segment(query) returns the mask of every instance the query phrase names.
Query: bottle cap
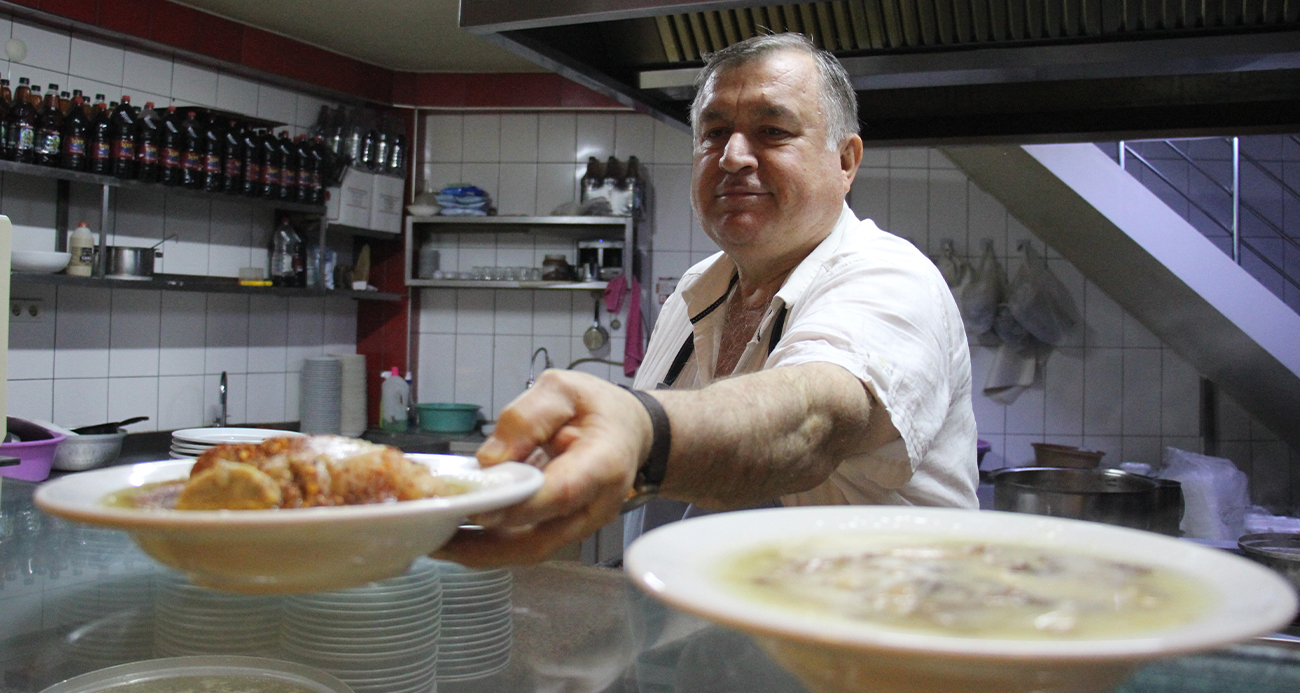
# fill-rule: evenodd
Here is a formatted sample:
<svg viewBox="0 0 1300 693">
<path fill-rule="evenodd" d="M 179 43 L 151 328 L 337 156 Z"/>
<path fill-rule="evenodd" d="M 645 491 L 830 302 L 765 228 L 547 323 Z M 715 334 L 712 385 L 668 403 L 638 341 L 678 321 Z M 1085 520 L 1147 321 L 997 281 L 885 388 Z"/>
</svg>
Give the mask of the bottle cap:
<svg viewBox="0 0 1300 693">
<path fill-rule="evenodd" d="M 394 376 L 398 376 L 400 377 L 399 371 L 397 366 L 393 366 L 392 365 L 390 374 Z"/>
</svg>

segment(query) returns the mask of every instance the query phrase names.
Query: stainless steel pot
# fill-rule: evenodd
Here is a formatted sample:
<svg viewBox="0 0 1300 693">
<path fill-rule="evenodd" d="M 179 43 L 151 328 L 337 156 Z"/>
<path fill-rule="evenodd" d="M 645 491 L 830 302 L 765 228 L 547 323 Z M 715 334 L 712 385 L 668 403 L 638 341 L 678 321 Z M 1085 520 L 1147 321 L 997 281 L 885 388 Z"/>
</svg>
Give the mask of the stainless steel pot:
<svg viewBox="0 0 1300 693">
<path fill-rule="evenodd" d="M 1160 485 L 1155 479 L 1114 469 L 1092 469 L 1035 467 L 998 470 L 992 475 L 994 490 L 994 508 L 1001 510 L 1086 520 L 1146 530 L 1168 528 L 1168 520 L 1157 519 L 1160 502 Z"/>
<path fill-rule="evenodd" d="M 105 272 L 107 277 L 117 279 L 127 279 L 140 280 L 153 278 L 155 257 L 161 257 L 162 253 L 154 248 L 146 248 L 123 246 L 108 246 L 107 251 Z"/>
</svg>

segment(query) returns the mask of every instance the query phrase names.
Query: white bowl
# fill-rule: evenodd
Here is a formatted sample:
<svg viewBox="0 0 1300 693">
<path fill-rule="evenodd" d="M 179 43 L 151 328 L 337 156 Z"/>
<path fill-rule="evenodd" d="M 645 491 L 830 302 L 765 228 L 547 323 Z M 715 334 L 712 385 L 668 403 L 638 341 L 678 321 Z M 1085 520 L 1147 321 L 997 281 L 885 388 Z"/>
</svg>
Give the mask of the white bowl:
<svg viewBox="0 0 1300 693">
<path fill-rule="evenodd" d="M 130 509 L 104 505 L 104 495 L 127 488 L 186 478 L 194 462 L 179 460 L 119 466 L 72 475 L 43 484 L 34 494 L 34 503 L 46 512 L 71 521 L 126 530 L 145 553 L 164 564 L 187 573 L 193 583 L 234 592 L 285 593 L 341 589 L 405 574 L 413 561 L 442 547 L 468 515 L 509 506 L 530 497 L 542 484 L 541 470 L 519 463 L 507 463 L 480 470 L 465 458 L 447 455 L 407 455 L 439 474 L 468 482 L 474 489 L 461 495 L 380 504 L 292 509 L 195 511 Z"/>
<path fill-rule="evenodd" d="M 410 215 L 418 217 L 427 217 L 437 215 L 440 207 L 436 205 L 411 204 L 407 206 L 407 210 Z"/>
<path fill-rule="evenodd" d="M 777 662 L 797 675 L 810 690 L 825 693 L 865 692 L 892 693 L 981 690 L 1017 693 L 1031 691 L 1083 693 L 1110 690 L 1143 663 L 1157 658 L 1209 650 L 1278 630 L 1290 623 L 1298 603 L 1293 589 L 1276 573 L 1229 553 L 1153 533 L 1088 522 L 1014 513 L 886 506 L 837 506 L 776 509 L 725 513 L 674 523 L 646 534 L 630 547 L 624 564 L 628 575 L 644 590 L 673 607 L 757 635 L 756 640 Z M 723 565 L 734 557 L 774 544 L 788 545 L 833 540 L 838 545 L 884 535 L 1034 546 L 1172 570 L 1199 580 L 1209 592 L 1204 610 L 1187 623 L 1129 637 L 1085 639 L 996 639 L 912 631 L 761 601 L 724 582 Z"/>
<path fill-rule="evenodd" d="M 66 268 L 69 264 L 71 255 L 67 252 L 43 251 L 27 251 L 13 250 L 11 256 L 11 263 L 12 271 L 19 272 L 48 273 L 56 273 Z"/>
</svg>

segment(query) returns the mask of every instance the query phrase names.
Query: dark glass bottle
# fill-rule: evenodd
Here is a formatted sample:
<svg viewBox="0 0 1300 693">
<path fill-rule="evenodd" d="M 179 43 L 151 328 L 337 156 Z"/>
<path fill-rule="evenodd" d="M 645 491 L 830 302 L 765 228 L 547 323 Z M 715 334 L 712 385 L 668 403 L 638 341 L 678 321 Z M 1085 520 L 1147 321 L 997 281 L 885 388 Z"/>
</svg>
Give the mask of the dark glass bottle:
<svg viewBox="0 0 1300 693">
<path fill-rule="evenodd" d="M 298 135 L 294 142 L 296 157 L 298 164 L 295 193 L 292 199 L 301 203 L 310 203 L 313 196 L 312 189 L 313 167 L 312 142 L 304 135 Z"/>
<path fill-rule="evenodd" d="M 328 150 L 328 147 L 322 137 L 315 137 L 308 145 L 305 151 L 309 158 L 304 159 L 303 169 L 310 171 L 309 184 L 310 188 L 309 195 L 304 201 L 313 204 L 324 204 L 325 171 L 327 158 L 334 153 Z"/>
<path fill-rule="evenodd" d="M 159 179 L 163 184 L 171 186 L 179 185 L 182 180 L 183 169 L 182 152 L 184 144 L 184 137 L 181 131 L 181 117 L 174 106 L 169 106 L 160 119 Z"/>
<path fill-rule="evenodd" d="M 223 180 L 222 190 L 227 193 L 236 194 L 242 192 L 244 161 L 244 129 L 241 123 L 234 119 L 230 119 L 222 138 Z"/>
<path fill-rule="evenodd" d="M 58 106 L 61 113 L 65 116 L 67 115 L 71 108 L 71 102 L 72 96 L 68 91 L 63 91 L 59 93 Z"/>
<path fill-rule="evenodd" d="M 108 174 L 112 171 L 111 140 L 111 127 L 110 112 L 102 94 L 100 94 L 94 107 L 93 114 L 93 119 L 89 121 L 88 154 L 88 170 L 94 173 L 103 174 Z"/>
<path fill-rule="evenodd" d="M 112 146 L 112 171 L 115 176 L 128 179 L 136 177 L 135 141 L 137 113 L 130 103 L 130 96 L 124 95 L 121 104 L 115 108 L 111 117 L 112 126 L 110 131 Z"/>
<path fill-rule="evenodd" d="M 281 157 L 281 164 L 280 187 L 277 198 L 287 200 L 296 199 L 299 182 L 298 178 L 300 166 L 300 160 L 297 147 L 294 142 L 289 136 L 288 131 L 281 131 L 276 144 L 279 148 Z"/>
<path fill-rule="evenodd" d="M 204 138 L 203 166 L 201 178 L 201 187 L 208 192 L 221 192 L 224 186 L 224 171 L 222 163 L 222 155 L 224 134 L 220 119 L 214 115 L 209 115 L 203 130 Z"/>
<path fill-rule="evenodd" d="M 376 170 L 376 159 L 378 152 L 378 146 L 379 132 L 374 128 L 369 128 L 364 131 L 360 147 L 360 160 L 354 166 L 363 170 L 372 172 Z"/>
<path fill-rule="evenodd" d="M 145 107 L 140 113 L 136 125 L 135 145 L 137 168 L 137 179 L 147 182 L 154 182 L 159 179 L 161 166 L 160 161 L 163 130 L 161 119 L 152 102 L 146 102 Z"/>
<path fill-rule="evenodd" d="M 6 120 L 4 155 L 6 159 L 27 163 L 34 161 L 34 150 L 37 121 L 37 114 L 29 99 L 30 89 L 27 78 L 20 78 L 18 87 L 15 93 L 13 106 L 9 110 Z"/>
<path fill-rule="evenodd" d="M 70 110 L 64 120 L 61 149 L 60 164 L 63 168 L 71 170 L 85 170 L 87 166 L 87 145 L 89 126 L 83 108 L 83 97 L 79 94 L 72 98 Z"/>
<path fill-rule="evenodd" d="M 241 192 L 249 196 L 260 196 L 262 180 L 261 171 L 261 130 L 249 127 L 245 129 L 243 137 L 243 152 L 244 156 Z"/>
<path fill-rule="evenodd" d="M 45 166 L 58 166 L 61 152 L 61 146 L 63 127 L 63 114 L 59 109 L 57 91 L 51 91 L 46 94 L 43 107 L 40 113 L 36 133 L 34 148 L 34 163 Z"/>
<path fill-rule="evenodd" d="M 198 188 L 202 186 L 203 158 L 206 141 L 203 129 L 198 120 L 196 112 L 191 110 L 186 112 L 185 116 L 180 125 L 181 139 L 181 185 L 190 188 Z"/>
<path fill-rule="evenodd" d="M 281 180 L 281 169 L 283 162 L 283 156 L 276 137 L 270 131 L 262 133 L 259 144 L 261 175 L 261 188 L 260 193 L 262 197 L 278 198 L 280 194 Z"/>
</svg>

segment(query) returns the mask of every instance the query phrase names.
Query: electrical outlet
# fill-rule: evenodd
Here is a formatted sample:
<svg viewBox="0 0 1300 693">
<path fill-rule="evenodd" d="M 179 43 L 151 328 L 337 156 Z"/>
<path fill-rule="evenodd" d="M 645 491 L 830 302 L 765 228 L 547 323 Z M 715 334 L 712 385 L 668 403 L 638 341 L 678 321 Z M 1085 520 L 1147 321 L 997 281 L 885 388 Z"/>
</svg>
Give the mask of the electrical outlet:
<svg viewBox="0 0 1300 693">
<path fill-rule="evenodd" d="M 10 302 L 10 309 L 9 318 L 11 322 L 26 322 L 30 323 L 43 321 L 45 316 L 42 299 L 34 299 L 12 298 Z"/>
</svg>

